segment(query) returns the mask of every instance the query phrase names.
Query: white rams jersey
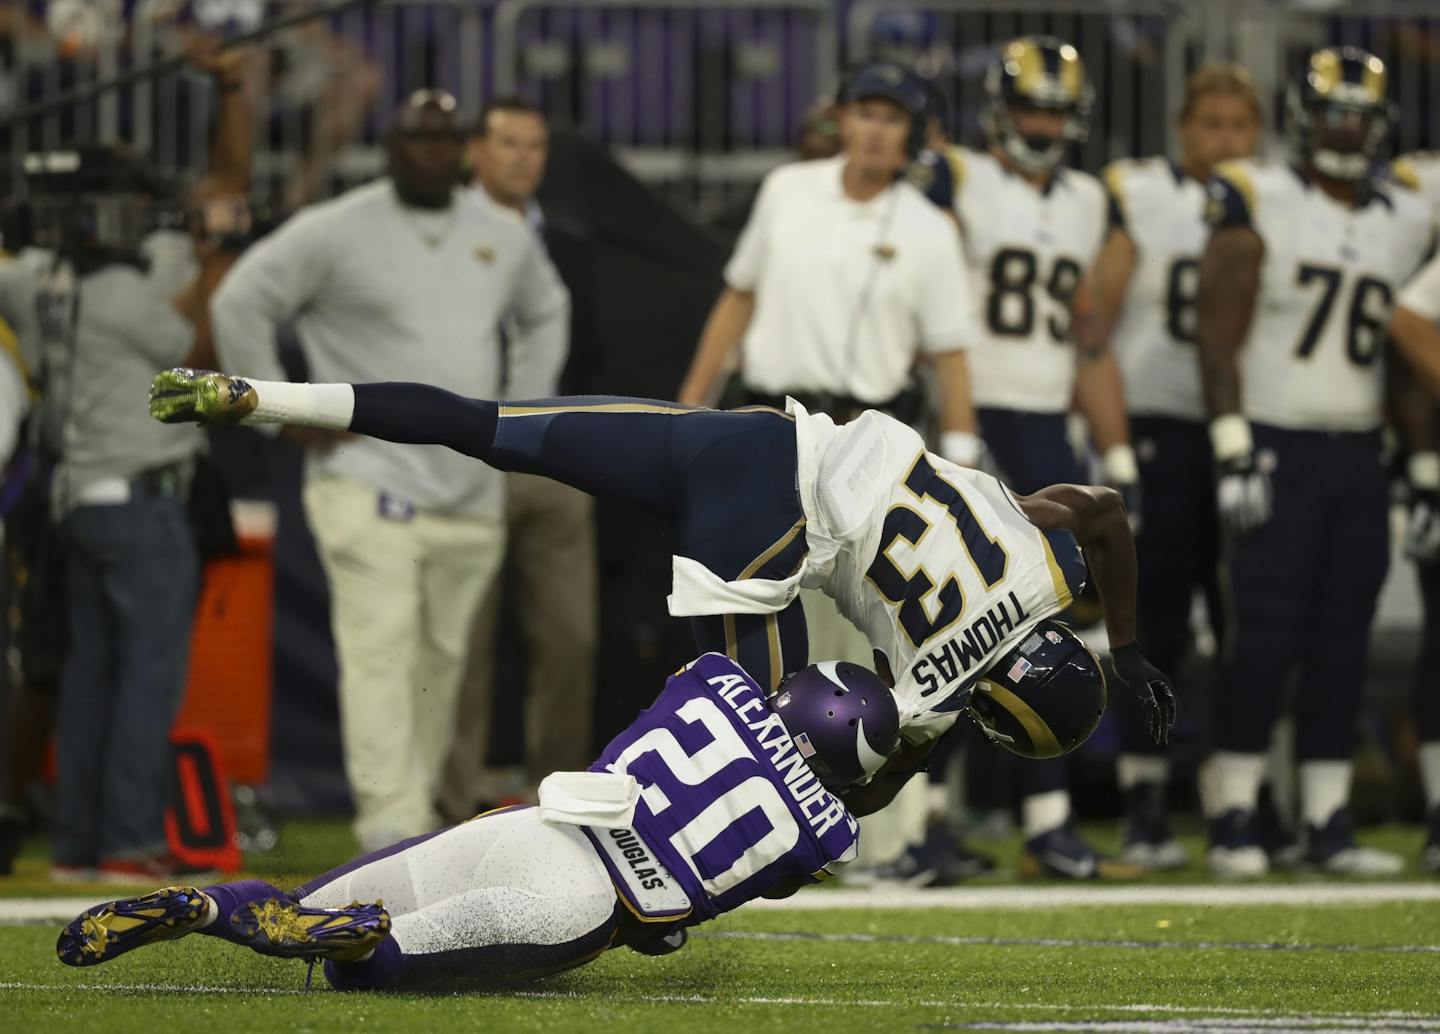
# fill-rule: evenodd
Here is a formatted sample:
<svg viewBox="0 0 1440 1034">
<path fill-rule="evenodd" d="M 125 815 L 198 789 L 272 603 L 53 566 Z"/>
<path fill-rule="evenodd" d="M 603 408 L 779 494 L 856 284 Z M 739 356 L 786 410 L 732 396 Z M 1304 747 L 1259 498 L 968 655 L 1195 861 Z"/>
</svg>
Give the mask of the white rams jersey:
<svg viewBox="0 0 1440 1034">
<path fill-rule="evenodd" d="M 953 209 L 960 223 L 980 334 L 967 353 L 975 405 L 1035 412 L 1065 412 L 1070 408 L 1077 360 L 1070 338 L 1070 305 L 1075 289 L 1098 252 L 1106 227 L 1106 200 L 1098 180 L 1086 173 L 1061 168 L 1043 191 L 1009 169 L 989 153 L 954 146 L 944 154 L 953 182 Z"/>
<path fill-rule="evenodd" d="M 1199 420 L 1205 418 L 1195 343 L 1195 307 L 1199 260 L 1210 231 L 1205 220 L 1206 186 L 1163 157 L 1117 162 L 1105 168 L 1102 178 L 1109 198 L 1111 224 L 1126 233 L 1135 245 L 1135 264 L 1125 301 L 1110 342 L 1122 371 L 1128 408 L 1131 413 Z"/>
<path fill-rule="evenodd" d="M 1023 515 L 1013 495 L 997 479 L 926 452 L 922 438 L 906 425 L 873 410 L 838 428 L 827 415 L 811 415 L 792 400 L 789 407 L 796 419 L 799 485 L 809 551 L 802 585 L 830 594 L 843 614 L 864 633 L 892 672 L 902 732 L 912 743 L 928 740 L 946 731 L 967 704 L 976 681 L 1045 618 L 1065 609 L 1086 580 L 1084 561 L 1072 535 L 1065 531 L 1041 531 Z"/>
<path fill-rule="evenodd" d="M 1240 359 L 1244 414 L 1256 422 L 1293 429 L 1364 432 L 1380 426 L 1386 329 L 1395 294 L 1417 269 L 1434 239 L 1429 207 L 1418 194 L 1373 180 L 1363 185 L 1361 203 L 1351 207 L 1334 200 L 1288 165 L 1245 160 L 1220 165 L 1211 181 L 1207 217 L 1213 227 L 1251 226 L 1265 243 L 1259 295 Z"/>
</svg>

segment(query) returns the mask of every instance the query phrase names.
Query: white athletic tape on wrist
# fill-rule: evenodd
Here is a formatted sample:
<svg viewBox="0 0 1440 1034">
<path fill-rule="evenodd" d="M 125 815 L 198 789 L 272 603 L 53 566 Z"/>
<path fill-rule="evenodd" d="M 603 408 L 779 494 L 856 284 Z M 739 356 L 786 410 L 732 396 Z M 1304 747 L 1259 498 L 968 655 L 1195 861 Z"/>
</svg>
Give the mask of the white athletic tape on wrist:
<svg viewBox="0 0 1440 1034">
<path fill-rule="evenodd" d="M 962 466 L 975 466 L 980 460 L 982 449 L 981 439 L 974 433 L 962 431 L 944 431 L 940 438 L 940 452 L 945 459 Z"/>
<path fill-rule="evenodd" d="M 1253 452 L 1253 438 L 1248 420 L 1240 414 L 1229 414 L 1215 418 L 1210 424 L 1209 433 L 1216 460 L 1224 461 L 1234 459 Z"/>
<path fill-rule="evenodd" d="M 350 384 L 315 384 L 246 380 L 257 393 L 258 403 L 256 410 L 241 421 L 245 424 L 294 424 L 338 430 L 348 430 L 354 411 L 354 391 Z"/>
<path fill-rule="evenodd" d="M 1105 482 L 1114 485 L 1131 485 L 1137 483 L 1139 479 L 1138 462 L 1133 448 L 1128 444 L 1118 444 L 1107 449 L 1102 458 L 1102 469 Z"/>
<path fill-rule="evenodd" d="M 1440 452 L 1423 452 L 1412 455 L 1407 462 L 1408 480 L 1413 488 L 1428 490 L 1440 490 Z"/>
</svg>

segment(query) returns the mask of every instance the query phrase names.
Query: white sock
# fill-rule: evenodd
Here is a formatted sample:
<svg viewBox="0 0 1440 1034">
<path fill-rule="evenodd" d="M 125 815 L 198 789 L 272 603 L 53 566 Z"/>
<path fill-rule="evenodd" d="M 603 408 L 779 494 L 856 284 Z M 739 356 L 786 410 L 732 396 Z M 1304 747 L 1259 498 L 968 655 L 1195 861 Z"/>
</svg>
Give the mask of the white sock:
<svg viewBox="0 0 1440 1034">
<path fill-rule="evenodd" d="M 206 907 L 206 912 L 202 922 L 202 927 L 208 927 L 214 923 L 219 917 L 218 905 L 212 897 L 201 892 L 201 896 L 205 899 Z"/>
<path fill-rule="evenodd" d="M 1057 790 L 1025 797 L 1022 802 L 1022 822 L 1024 834 L 1027 839 L 1046 833 L 1063 825 L 1070 818 L 1071 806 L 1070 796 L 1067 790 Z"/>
<path fill-rule="evenodd" d="M 1219 752 L 1213 758 L 1215 781 L 1215 814 L 1218 815 L 1235 808 L 1252 811 L 1257 807 L 1260 785 L 1266 762 L 1265 755 Z"/>
<path fill-rule="evenodd" d="M 339 430 L 348 430 L 354 411 L 354 393 L 351 384 L 315 384 L 246 380 L 257 393 L 258 401 L 257 410 L 242 420 L 242 424 L 295 424 Z"/>
<path fill-rule="evenodd" d="M 1323 827 L 1337 810 L 1345 806 L 1349 800 L 1353 769 L 1353 763 L 1349 761 L 1326 760 L 1302 762 L 1299 767 L 1299 783 L 1302 821 L 1307 825 Z"/>
<path fill-rule="evenodd" d="M 1427 809 L 1440 806 L 1440 741 L 1424 742 L 1419 747 L 1419 764 Z"/>
<path fill-rule="evenodd" d="M 1168 781 L 1170 766 L 1168 758 L 1154 755 L 1133 755 L 1121 754 L 1117 762 L 1117 777 L 1119 788 L 1123 791 L 1127 791 L 1142 783 L 1152 783 L 1163 787 Z"/>
</svg>

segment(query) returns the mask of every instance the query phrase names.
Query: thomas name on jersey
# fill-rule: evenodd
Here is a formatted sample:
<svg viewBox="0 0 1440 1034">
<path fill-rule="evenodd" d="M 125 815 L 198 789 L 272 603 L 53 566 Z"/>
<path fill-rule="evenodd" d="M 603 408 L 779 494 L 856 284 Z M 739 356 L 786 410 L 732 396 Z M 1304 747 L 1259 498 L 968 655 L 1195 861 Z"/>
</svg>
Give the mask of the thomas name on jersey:
<svg viewBox="0 0 1440 1034">
<path fill-rule="evenodd" d="M 959 709 L 969 697 L 958 695 L 963 683 L 969 679 L 971 669 L 983 661 L 993 660 L 989 654 L 1031 616 L 1024 608 L 1015 592 L 1011 591 L 1007 600 L 1002 599 L 968 626 L 961 634 L 948 639 L 936 650 L 921 656 L 910 669 L 912 679 L 921 687 L 920 697 L 929 697 L 942 690 L 955 699 L 947 702 L 947 709 Z"/>
<path fill-rule="evenodd" d="M 817 836 L 822 835 L 843 820 L 853 834 L 858 831 L 858 824 L 842 803 L 823 786 L 808 765 L 801 747 L 796 745 L 778 715 L 767 707 L 764 697 L 754 685 L 739 674 L 724 674 L 705 680 L 718 696 L 733 709 L 736 715 L 755 735 L 758 742 L 780 774 L 786 787 Z"/>
</svg>

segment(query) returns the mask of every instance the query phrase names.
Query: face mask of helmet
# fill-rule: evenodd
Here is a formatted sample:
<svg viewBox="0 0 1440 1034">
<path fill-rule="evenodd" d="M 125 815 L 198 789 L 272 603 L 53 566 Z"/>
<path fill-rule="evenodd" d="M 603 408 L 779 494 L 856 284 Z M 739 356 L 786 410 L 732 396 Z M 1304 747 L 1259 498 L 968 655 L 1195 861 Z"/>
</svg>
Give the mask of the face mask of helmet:
<svg viewBox="0 0 1440 1034">
<path fill-rule="evenodd" d="M 1287 96 L 1288 128 L 1294 150 L 1324 176 L 1334 180 L 1350 182 L 1361 180 L 1370 174 L 1390 126 L 1391 116 L 1387 105 L 1380 103 L 1358 86 L 1343 84 L 1334 87 L 1326 97 L 1306 96 L 1300 87 L 1292 84 Z"/>
<path fill-rule="evenodd" d="M 1072 140 L 1083 139 L 1084 134 L 1078 130 L 1072 105 L 1058 110 L 1066 116 L 1060 136 L 1034 132 L 1026 134 L 1021 131 L 1016 115 L 1038 110 L 1051 111 L 1055 109 L 1032 105 L 1028 106 L 1006 106 L 996 113 L 996 135 L 1005 153 L 1022 168 L 1028 171 L 1050 172 L 1064 161 L 1067 147 Z"/>
</svg>

